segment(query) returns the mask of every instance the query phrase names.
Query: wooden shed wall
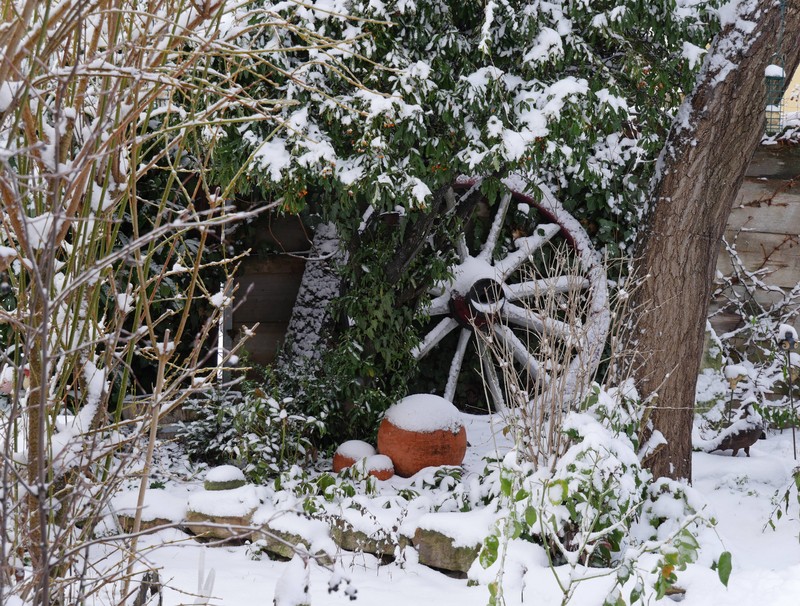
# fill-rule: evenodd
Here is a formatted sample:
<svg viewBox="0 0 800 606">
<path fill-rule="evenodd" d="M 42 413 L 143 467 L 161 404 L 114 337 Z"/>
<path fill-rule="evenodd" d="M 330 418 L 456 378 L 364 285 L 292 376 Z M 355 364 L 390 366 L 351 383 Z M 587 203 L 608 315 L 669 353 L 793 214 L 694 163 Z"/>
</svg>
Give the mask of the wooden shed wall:
<svg viewBox="0 0 800 606">
<path fill-rule="evenodd" d="M 252 362 L 263 366 L 273 361 L 284 338 L 305 266 L 302 256 L 296 256 L 308 251 L 310 247 L 309 233 L 297 217 L 278 218 L 266 216 L 258 219 L 256 241 L 250 254 L 241 266 L 237 279 L 237 305 L 233 313 L 231 336 L 237 336 L 243 328 L 258 324 L 254 334 L 247 342 L 246 349 Z"/>
<path fill-rule="evenodd" d="M 787 146 L 762 146 L 757 151 L 751 163 L 726 227 L 725 239 L 734 246 L 743 265 L 750 272 L 760 272 L 759 277 L 767 285 L 789 290 L 800 282 L 800 148 Z M 718 333 L 726 332 L 744 321 L 738 315 L 729 311 L 714 317 L 712 324 Z M 729 255 L 723 247 L 718 257 L 717 270 L 727 276 L 732 274 L 733 269 Z M 760 304 L 770 304 L 782 298 L 782 291 L 759 290 L 755 296 Z M 712 310 L 719 309 L 724 301 L 719 300 L 712 302 Z"/>
</svg>

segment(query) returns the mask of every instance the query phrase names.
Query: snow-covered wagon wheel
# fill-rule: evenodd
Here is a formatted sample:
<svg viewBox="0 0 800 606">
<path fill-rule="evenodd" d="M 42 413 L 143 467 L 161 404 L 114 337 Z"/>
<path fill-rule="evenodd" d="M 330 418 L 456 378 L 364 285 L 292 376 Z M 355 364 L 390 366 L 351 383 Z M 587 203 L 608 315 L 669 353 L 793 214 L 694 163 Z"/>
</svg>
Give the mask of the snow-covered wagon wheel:
<svg viewBox="0 0 800 606">
<path fill-rule="evenodd" d="M 527 398 L 552 397 L 555 389 L 561 402 L 570 403 L 582 398 L 598 365 L 609 327 L 606 276 L 600 258 L 580 223 L 570 215 L 548 190 L 525 182 L 516 176 L 504 179 L 506 191 L 498 205 L 488 233 L 479 250 L 470 251 L 462 233 L 457 243 L 458 263 L 452 267 L 452 279 L 432 290 L 427 310 L 433 324 L 412 353 L 417 360 L 425 358 L 453 332 L 459 332 L 445 385 L 439 387 L 444 398 L 453 402 L 467 351 L 472 341 L 483 380 L 498 411 L 508 408 L 506 376 L 511 358 L 517 373 L 527 373 L 520 383 L 528 387 L 522 396 Z M 510 252 L 494 258 L 512 200 L 536 208 L 542 220 L 530 234 L 516 238 Z M 561 275 L 532 276 L 523 268 L 558 234 L 567 243 L 569 256 L 574 257 L 569 273 Z M 574 294 L 580 301 L 580 316 L 562 317 L 549 306 L 550 317 L 543 312 L 541 298 L 555 293 Z M 553 360 L 553 348 L 546 345 L 554 339 L 560 340 L 559 354 L 563 359 Z M 470 186 L 474 180 L 460 178 L 459 185 Z"/>
</svg>

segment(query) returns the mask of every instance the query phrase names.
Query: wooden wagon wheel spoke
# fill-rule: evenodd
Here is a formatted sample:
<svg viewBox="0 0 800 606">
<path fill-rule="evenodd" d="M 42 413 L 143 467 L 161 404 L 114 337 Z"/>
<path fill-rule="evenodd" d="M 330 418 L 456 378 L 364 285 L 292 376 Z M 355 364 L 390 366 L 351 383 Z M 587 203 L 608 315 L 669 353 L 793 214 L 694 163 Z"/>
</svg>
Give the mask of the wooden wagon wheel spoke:
<svg viewBox="0 0 800 606">
<path fill-rule="evenodd" d="M 589 287 L 589 281 L 581 276 L 568 275 L 554 277 L 535 280 L 531 280 L 514 284 L 506 284 L 508 301 L 516 301 L 520 299 L 532 297 L 547 292 L 563 292 L 565 293 L 585 289 Z"/>
</svg>

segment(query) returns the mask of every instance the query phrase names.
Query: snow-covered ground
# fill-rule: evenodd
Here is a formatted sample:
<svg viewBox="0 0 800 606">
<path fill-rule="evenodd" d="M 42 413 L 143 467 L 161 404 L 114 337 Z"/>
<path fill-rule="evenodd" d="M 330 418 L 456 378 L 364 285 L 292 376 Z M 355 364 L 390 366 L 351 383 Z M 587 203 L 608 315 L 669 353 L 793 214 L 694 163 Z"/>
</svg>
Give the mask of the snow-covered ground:
<svg viewBox="0 0 800 606">
<path fill-rule="evenodd" d="M 800 601 L 800 506 L 792 494 L 787 514 L 776 520 L 773 515 L 780 499 L 793 480 L 792 434 L 789 430 L 773 433 L 752 447 L 750 459 L 741 452 L 735 459 L 727 453 L 694 453 L 694 487 L 705 497 L 718 523 L 710 541 L 719 543 L 733 555 L 733 569 L 728 587 L 723 586 L 701 551 L 699 561 L 680 573 L 678 585 L 686 590 L 682 603 L 687 606 L 797 605 Z M 195 604 L 199 568 L 203 566 L 205 581 L 210 570 L 215 571 L 211 604 L 243 606 L 272 605 L 276 585 L 292 564 L 250 557 L 247 546 L 204 547 L 174 528 L 146 537 L 148 559 L 161 569 L 161 581 L 166 584 L 164 605 Z M 404 563 L 382 564 L 370 554 L 341 553 L 340 565 L 357 590 L 357 604 L 388 606 L 423 604 L 470 606 L 488 604 L 487 586 L 469 586 L 465 580 L 455 579 L 416 563 L 414 550 L 408 549 Z M 522 579 L 506 589 L 506 604 L 558 604 L 562 601 L 551 570 L 534 559 Z M 489 427 L 488 417 L 465 417 L 470 441 L 465 467 L 467 472 L 480 468 L 483 454 L 508 447 L 498 432 Z M 351 602 L 343 592 L 329 593 L 330 571 L 311 563 L 309 593 L 311 605 L 345 604 Z M 581 606 L 601 605 L 612 582 L 607 577 L 581 583 L 570 604 Z M 197 482 L 167 483 L 164 495 L 188 495 L 203 488 L 199 476 Z M 398 487 L 410 481 L 397 477 L 391 481 Z M 767 523 L 773 518 L 775 530 Z"/>
</svg>

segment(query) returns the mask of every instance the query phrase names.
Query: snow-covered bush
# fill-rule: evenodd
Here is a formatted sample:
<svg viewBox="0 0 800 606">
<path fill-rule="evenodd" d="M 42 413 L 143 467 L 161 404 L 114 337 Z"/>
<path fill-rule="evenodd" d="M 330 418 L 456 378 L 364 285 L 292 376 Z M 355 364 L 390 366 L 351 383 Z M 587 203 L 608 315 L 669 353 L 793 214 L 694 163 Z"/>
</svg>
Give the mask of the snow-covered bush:
<svg viewBox="0 0 800 606">
<path fill-rule="evenodd" d="M 631 387 L 604 391 L 596 386 L 585 411 L 570 413 L 564 421 L 564 430 L 571 440 L 567 451 L 554 461 L 552 469 L 536 469 L 512 452 L 503 461 L 492 463 L 484 481 L 492 484 L 490 505 L 502 513 L 495 533 L 486 539 L 479 560 L 481 568 L 472 567 L 471 574 L 476 580 L 487 582 L 494 598 L 503 594 L 503 559 L 512 542 L 531 541 L 543 547 L 551 567 L 567 565 L 569 572 L 556 574 L 565 602 L 569 600 L 589 567 L 605 569 L 617 580 L 608 603 L 645 603 L 649 595 L 660 597 L 676 580 L 674 571 L 697 559 L 698 543 L 692 534 L 714 522 L 703 514 L 704 507 L 688 486 L 663 479 L 656 481 L 640 462 L 638 436 L 642 410 Z M 646 554 L 656 554 L 657 576 L 650 573 L 654 558 L 641 558 Z M 631 601 L 616 602 L 623 587 Z"/>
<path fill-rule="evenodd" d="M 236 352 L 224 352 L 221 361 L 208 348 L 233 291 L 233 255 L 218 245 L 214 260 L 204 253 L 226 224 L 245 217 L 230 205 L 237 180 L 216 181 L 207 170 L 220 127 L 248 116 L 248 123 L 271 117 L 275 104 L 252 98 L 231 71 L 210 79 L 211 63 L 237 51 L 220 32 L 220 22 L 238 30 L 248 18 L 248 3 L 154 0 L 145 4 L 120 0 L 66 0 L 56 3 L 33 0 L 0 0 L 4 15 L 11 16 L 0 38 L 0 156 L 0 287 L 3 347 L 1 387 L 7 396 L 0 420 L 0 555 L 0 603 L 40 604 L 93 603 L 106 591 L 109 603 L 125 603 L 136 591 L 133 578 L 141 578 L 139 546 L 142 503 L 148 485 L 158 423 L 194 391 L 206 391 L 217 379 L 218 364 Z M 110 496 L 131 474 L 140 479 L 139 502 L 130 534 L 98 529 Z M 12 567 L 4 565 L 7 554 L 15 554 Z M 206 313 L 197 314 L 200 300 Z"/>
<path fill-rule="evenodd" d="M 718 25 L 713 2 L 649 3 L 629 0 L 614 6 L 561 0 L 544 3 L 520 1 L 482 3 L 439 0 L 424 2 L 358 0 L 334 3 L 335 10 L 314 10 L 302 3 L 261 3 L 263 10 L 253 10 L 250 22 L 264 27 L 230 33 L 239 45 L 272 49 L 269 62 L 244 52 L 214 66 L 220 72 L 268 73 L 269 77 L 247 85 L 253 97 L 276 103 L 272 120 L 249 124 L 236 121 L 221 130 L 214 166 L 220 182 L 244 172 L 240 193 L 255 200 L 282 196 L 286 211 L 305 211 L 312 220 L 335 222 L 348 260 L 340 267 L 344 286 L 337 308 L 338 333 L 323 361 L 323 374 L 335 377 L 325 388 L 340 411 L 366 410 L 362 430 L 399 396 L 416 367 L 410 356 L 416 334 L 409 328 L 420 315 L 420 296 L 446 275 L 458 233 L 468 232 L 468 244 L 486 232 L 480 215 L 493 210 L 501 196 L 501 179 L 515 172 L 529 182 L 543 182 L 586 227 L 593 239 L 613 255 L 631 243 L 655 162 L 678 104 L 692 86 L 704 51 Z M 346 47 L 297 50 L 307 29 L 317 37 L 347 38 Z M 483 177 L 475 196 L 452 190 L 461 175 Z M 525 229 L 531 217 L 512 216 L 506 227 Z"/>
<path fill-rule="evenodd" d="M 193 420 L 182 423 L 179 435 L 190 458 L 212 464 L 233 463 L 239 466 L 252 481 L 261 482 L 298 462 L 307 462 L 314 456 L 312 438 L 324 431 L 324 424 L 320 420 L 302 413 L 294 405 L 293 398 L 280 398 L 267 394 L 262 387 L 256 387 L 251 384 L 241 392 L 224 391 L 190 399 L 184 408 Z"/>
<path fill-rule="evenodd" d="M 792 325 L 797 319 L 800 300 L 800 284 L 789 290 L 767 284 L 763 279 L 768 267 L 749 272 L 736 250 L 737 236 L 724 243 L 731 267 L 729 276 L 718 273 L 713 298 L 721 303 L 711 315 L 730 314 L 738 316 L 741 320 L 740 324 L 729 332 L 717 335 L 708 327 L 717 354 L 723 365 L 722 369 L 705 368 L 698 379 L 698 396 L 711 407 L 695 425 L 713 425 L 720 421 L 719 410 L 724 409 L 724 419 L 729 420 L 731 406 L 736 407 L 742 402 L 752 398 L 756 400 L 756 408 L 768 426 L 779 428 L 790 426 L 794 415 L 791 404 L 800 398 L 797 382 L 800 371 L 800 354 L 794 345 L 785 350 L 782 345 L 788 331 L 793 342 L 797 341 L 795 330 Z"/>
<path fill-rule="evenodd" d="M 514 508 L 521 521 L 534 510 L 534 523 L 528 525 L 524 532 L 550 546 L 555 561 L 582 561 L 587 564 L 608 565 L 621 550 L 624 538 L 637 515 L 650 474 L 643 469 L 637 455 L 637 449 L 627 432 L 637 419 L 634 402 L 626 400 L 618 393 L 611 394 L 595 386 L 593 396 L 595 403 L 582 412 L 570 413 L 565 419 L 563 429 L 569 440 L 569 446 L 563 454 L 553 460 L 551 467 L 537 469 L 523 458 L 516 461 L 517 452 L 496 464 L 498 473 L 492 474 L 499 484 L 494 490 L 500 504 L 513 496 Z"/>
</svg>

